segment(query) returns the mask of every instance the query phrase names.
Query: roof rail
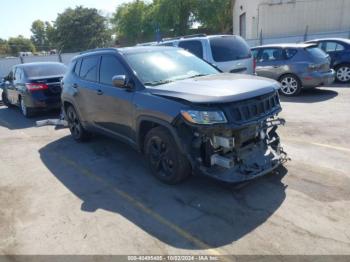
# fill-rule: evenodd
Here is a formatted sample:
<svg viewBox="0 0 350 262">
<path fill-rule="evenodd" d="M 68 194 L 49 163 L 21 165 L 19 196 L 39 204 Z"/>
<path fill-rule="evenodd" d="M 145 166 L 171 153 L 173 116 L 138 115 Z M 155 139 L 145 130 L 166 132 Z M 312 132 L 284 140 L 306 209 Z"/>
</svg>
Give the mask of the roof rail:
<svg viewBox="0 0 350 262">
<path fill-rule="evenodd" d="M 193 34 L 191 35 L 187 35 L 176 37 L 165 38 L 161 41 L 179 40 L 178 39 L 194 38 L 199 37 L 205 37 L 208 35 L 204 34 Z"/>
<path fill-rule="evenodd" d="M 80 54 L 83 54 L 95 51 L 116 51 L 116 48 L 94 48 L 96 49 L 91 49 L 84 51 L 80 52 Z"/>
</svg>

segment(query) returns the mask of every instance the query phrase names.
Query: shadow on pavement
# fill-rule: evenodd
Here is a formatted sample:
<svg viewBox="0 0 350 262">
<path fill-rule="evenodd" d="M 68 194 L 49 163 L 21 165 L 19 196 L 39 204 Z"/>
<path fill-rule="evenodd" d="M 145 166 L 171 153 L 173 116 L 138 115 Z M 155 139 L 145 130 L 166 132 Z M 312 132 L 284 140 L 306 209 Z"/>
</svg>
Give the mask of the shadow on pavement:
<svg viewBox="0 0 350 262">
<path fill-rule="evenodd" d="M 262 224 L 278 209 L 285 199 L 285 186 L 281 180 L 288 172 L 282 166 L 277 172 L 245 184 L 233 185 L 223 183 L 201 176 L 195 176 L 183 183 L 175 186 L 167 186 L 156 180 L 149 172 L 141 155 L 122 143 L 98 136 L 88 143 L 75 143 L 69 135 L 47 145 L 39 150 L 42 161 L 52 173 L 62 184 L 83 201 L 80 209 L 84 212 L 94 212 L 98 209 L 103 209 L 121 215 L 143 230 L 161 241 L 174 247 L 186 249 L 206 249 L 206 247 L 196 245 L 189 239 L 180 236 L 169 223 L 184 230 L 210 247 L 217 247 L 226 245 L 238 240 Z"/>
<path fill-rule="evenodd" d="M 12 130 L 29 128 L 36 125 L 36 121 L 51 118 L 58 118 L 60 114 L 59 110 L 56 111 L 40 112 L 33 117 L 28 119 L 22 115 L 18 107 L 11 107 L 9 108 L 5 106 L 1 106 L 2 101 L 0 101 L 0 126 L 2 126 Z"/>
<path fill-rule="evenodd" d="M 316 88 L 318 89 L 310 89 L 302 90 L 302 91 L 299 96 L 291 97 L 280 96 L 281 101 L 283 102 L 304 103 L 315 103 L 330 100 L 338 96 L 338 92 L 334 90 L 324 89 L 320 89 Z"/>
</svg>

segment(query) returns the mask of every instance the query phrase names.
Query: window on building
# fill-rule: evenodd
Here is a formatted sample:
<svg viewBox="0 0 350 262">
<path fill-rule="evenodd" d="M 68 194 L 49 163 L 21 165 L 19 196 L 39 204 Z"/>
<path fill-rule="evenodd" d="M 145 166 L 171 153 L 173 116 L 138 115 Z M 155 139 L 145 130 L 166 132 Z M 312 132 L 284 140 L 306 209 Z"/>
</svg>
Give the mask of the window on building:
<svg viewBox="0 0 350 262">
<path fill-rule="evenodd" d="M 246 38 L 246 13 L 244 13 L 240 15 L 239 20 L 239 28 L 240 36 L 243 36 L 241 37 Z"/>
<path fill-rule="evenodd" d="M 178 46 L 184 49 L 185 49 L 195 55 L 200 58 L 203 58 L 203 49 L 202 44 L 200 41 L 196 40 L 193 40 L 189 41 L 181 41 Z"/>
</svg>

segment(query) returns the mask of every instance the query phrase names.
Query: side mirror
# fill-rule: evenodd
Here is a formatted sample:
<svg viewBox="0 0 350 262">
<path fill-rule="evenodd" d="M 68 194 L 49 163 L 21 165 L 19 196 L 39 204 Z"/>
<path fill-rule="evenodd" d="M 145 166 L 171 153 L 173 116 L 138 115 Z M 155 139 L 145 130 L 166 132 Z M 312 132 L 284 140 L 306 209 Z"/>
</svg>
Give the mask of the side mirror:
<svg viewBox="0 0 350 262">
<path fill-rule="evenodd" d="M 124 75 L 115 75 L 117 76 L 113 76 L 112 81 L 112 85 L 119 88 L 127 88 L 129 87 L 128 82 L 128 78 Z"/>
</svg>

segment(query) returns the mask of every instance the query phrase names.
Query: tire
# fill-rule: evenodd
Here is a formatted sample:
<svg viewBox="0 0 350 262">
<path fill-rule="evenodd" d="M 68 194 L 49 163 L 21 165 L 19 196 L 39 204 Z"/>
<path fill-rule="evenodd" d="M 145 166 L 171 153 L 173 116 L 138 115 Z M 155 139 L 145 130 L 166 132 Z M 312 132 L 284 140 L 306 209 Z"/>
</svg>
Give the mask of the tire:
<svg viewBox="0 0 350 262">
<path fill-rule="evenodd" d="M 164 183 L 169 184 L 176 184 L 181 182 L 187 178 L 191 173 L 191 165 L 187 159 L 180 151 L 172 136 L 166 128 L 161 127 L 157 127 L 150 130 L 146 136 L 144 145 L 146 158 L 150 168 L 155 177 Z"/>
<path fill-rule="evenodd" d="M 90 137 L 88 132 L 85 130 L 81 124 L 81 122 L 77 113 L 73 106 L 68 106 L 66 113 L 69 130 L 70 130 L 71 134 L 74 139 L 75 140 L 79 142 L 83 142 L 87 140 Z"/>
<path fill-rule="evenodd" d="M 291 74 L 287 74 L 280 77 L 279 82 L 280 82 L 282 86 L 280 90 L 280 94 L 286 96 L 296 96 L 300 94 L 302 87 L 300 80 L 295 75 Z"/>
<path fill-rule="evenodd" d="M 12 105 L 8 99 L 7 95 L 5 91 L 3 91 L 2 94 L 2 101 L 5 106 L 9 107 L 13 106 Z"/>
<path fill-rule="evenodd" d="M 34 116 L 34 112 L 33 109 L 27 107 L 25 103 L 23 98 L 20 98 L 19 100 L 20 104 L 20 108 L 22 115 L 26 117 L 26 118 L 30 118 Z"/>
<path fill-rule="evenodd" d="M 341 83 L 346 83 L 350 82 L 350 64 L 343 64 L 338 66 L 337 65 L 335 72 L 336 70 L 335 76 L 336 74 L 336 80 Z"/>
</svg>

